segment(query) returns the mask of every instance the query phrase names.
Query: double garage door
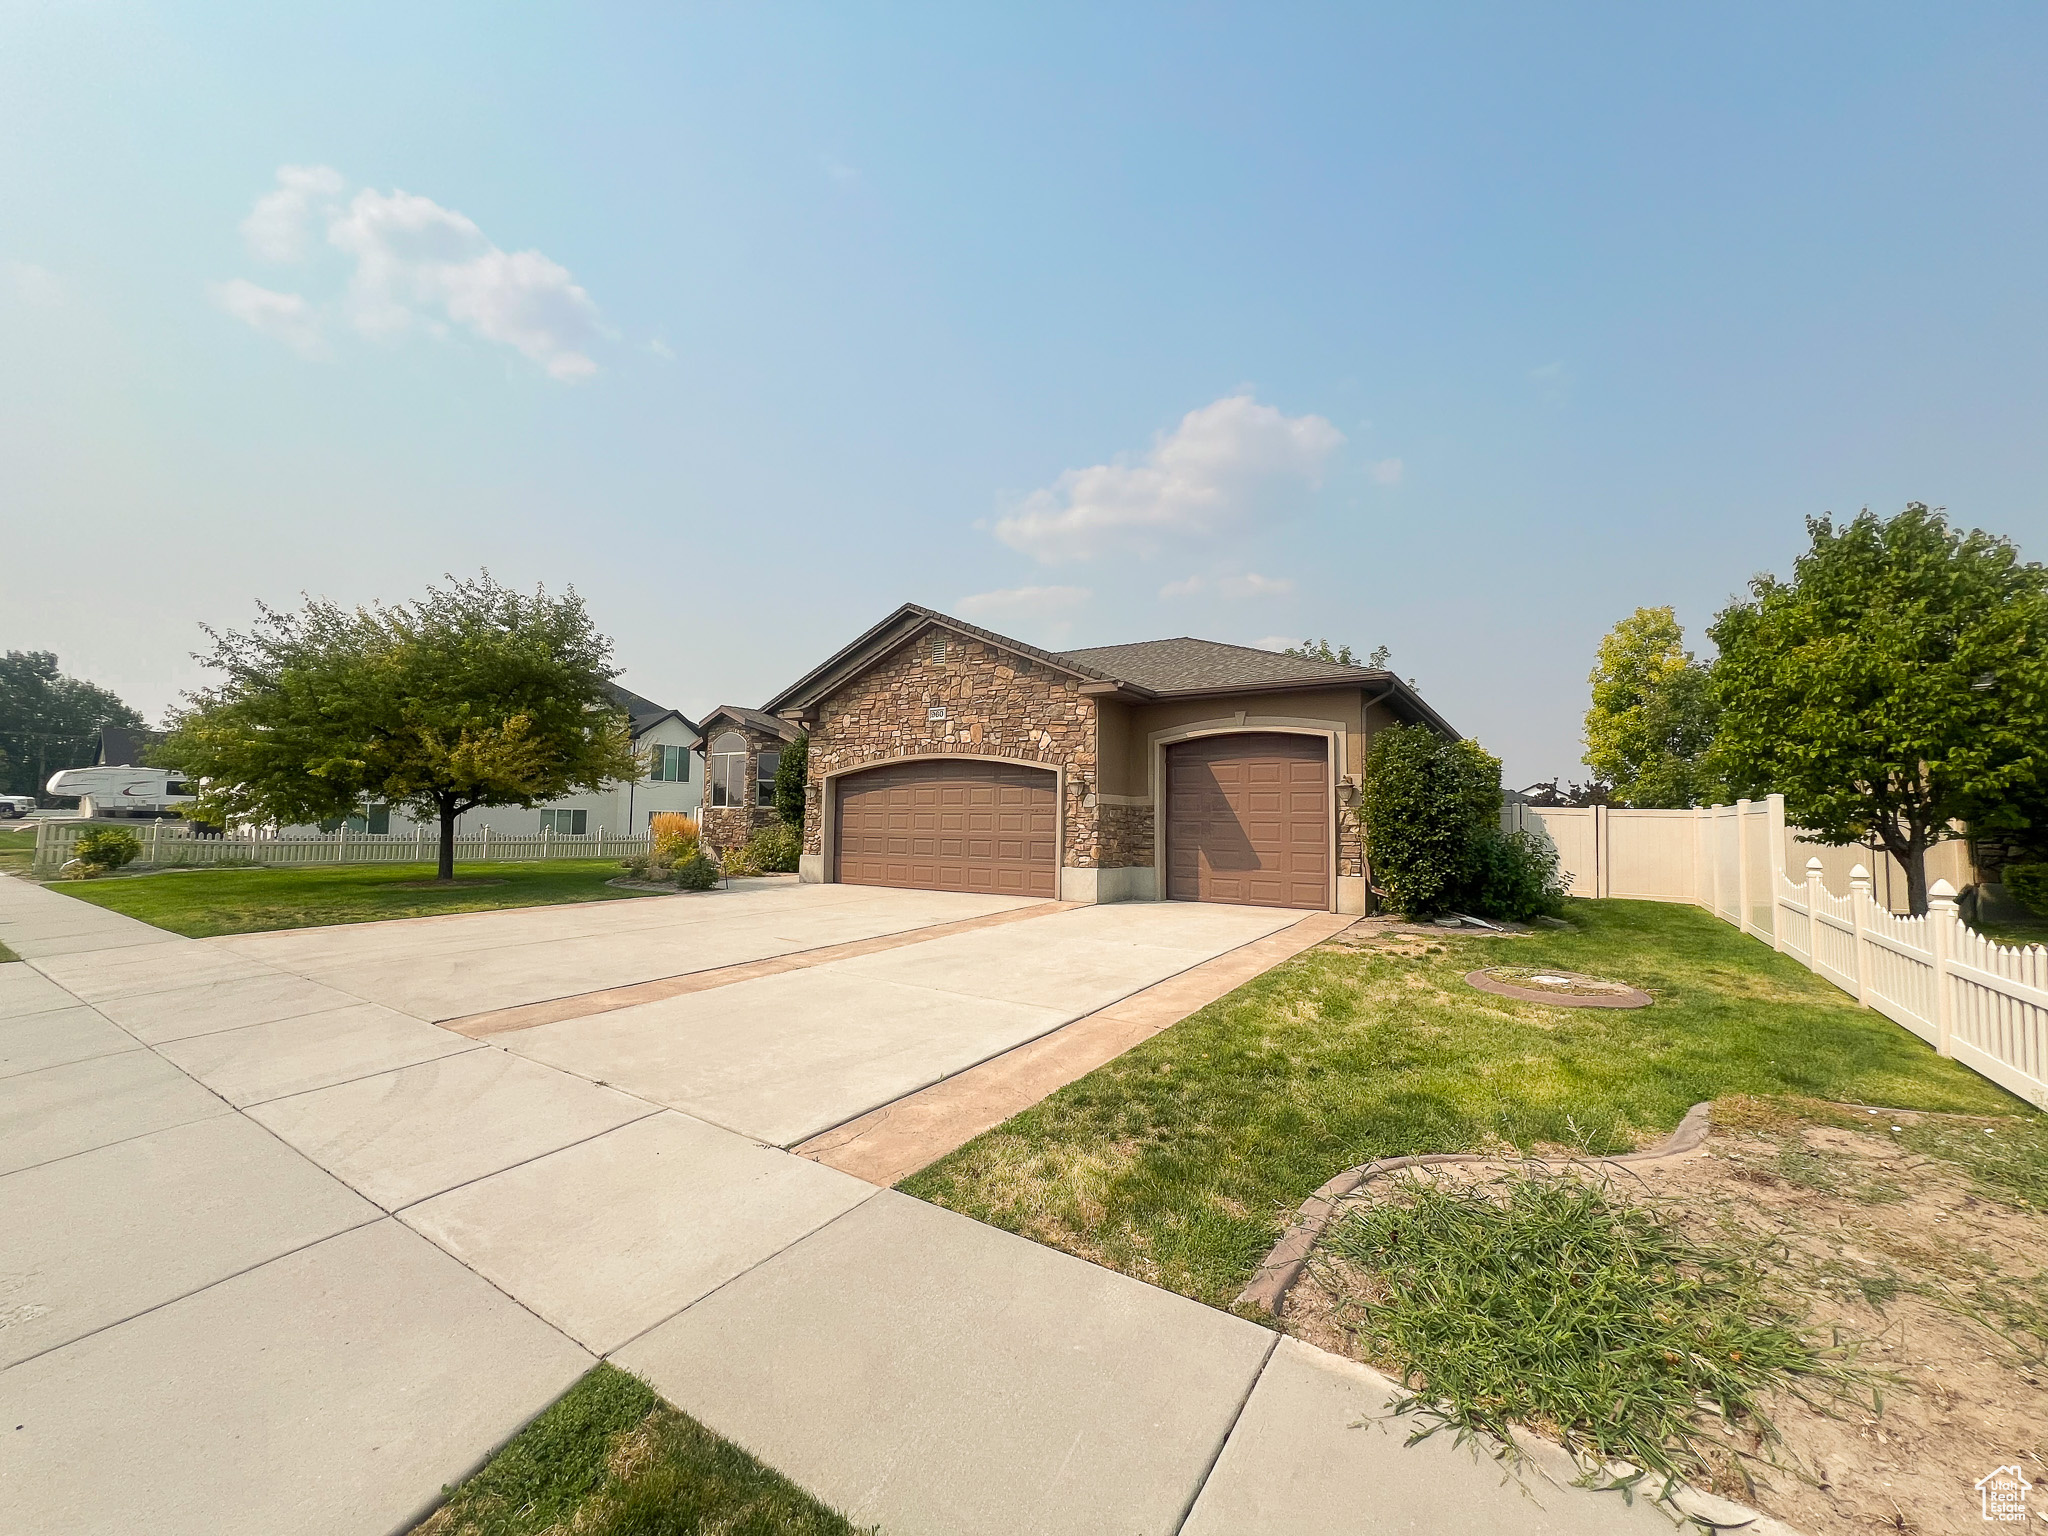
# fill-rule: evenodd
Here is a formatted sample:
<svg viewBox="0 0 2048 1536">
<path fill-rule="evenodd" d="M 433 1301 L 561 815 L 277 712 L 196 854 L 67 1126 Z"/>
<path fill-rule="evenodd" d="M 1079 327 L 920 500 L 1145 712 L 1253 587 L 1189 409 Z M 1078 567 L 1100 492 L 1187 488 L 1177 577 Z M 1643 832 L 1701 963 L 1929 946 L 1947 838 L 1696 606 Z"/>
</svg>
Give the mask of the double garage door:
<svg viewBox="0 0 2048 1536">
<path fill-rule="evenodd" d="M 1058 806 L 1053 772 L 1012 762 L 936 759 L 901 762 L 844 776 L 835 785 L 837 878 L 843 883 L 1053 898 L 1058 895 Z M 1253 732 L 1198 739 L 1168 748 L 1165 830 L 1167 892 L 1170 898 L 1319 910 L 1329 908 L 1332 799 L 1325 737 Z"/>
<path fill-rule="evenodd" d="M 905 762 L 849 775 L 836 782 L 837 878 L 843 883 L 1053 898 L 1057 895 L 1058 810 L 1053 771 L 998 761 L 937 760 Z"/>
<path fill-rule="evenodd" d="M 1326 737 L 1279 733 L 1246 733 L 1196 739 L 1167 748 L 1168 795 L 1166 837 L 1167 893 L 1170 898 L 1321 910 L 1330 907 L 1331 794 Z"/>
</svg>

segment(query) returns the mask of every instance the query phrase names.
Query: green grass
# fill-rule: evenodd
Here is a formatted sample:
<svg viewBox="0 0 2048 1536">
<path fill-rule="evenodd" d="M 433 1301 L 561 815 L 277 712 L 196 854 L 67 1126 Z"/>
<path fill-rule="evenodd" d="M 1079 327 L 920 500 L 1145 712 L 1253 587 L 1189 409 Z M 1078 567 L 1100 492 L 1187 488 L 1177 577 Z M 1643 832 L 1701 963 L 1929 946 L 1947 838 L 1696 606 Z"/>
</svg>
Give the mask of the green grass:
<svg viewBox="0 0 2048 1536">
<path fill-rule="evenodd" d="M 2019 1101 L 1765 946 L 1692 907 L 1622 900 L 1570 903 L 1571 928 L 1512 940 L 1446 939 L 1419 953 L 1323 946 L 1278 967 L 902 1182 L 906 1192 L 1217 1305 L 1229 1304 L 1306 1195 L 1338 1172 L 1371 1158 L 1421 1152 L 1569 1146 L 1610 1153 L 1668 1133 L 1693 1103 L 1729 1094 L 1787 1095 L 1989 1115 L 2031 1115 Z M 1643 1011 L 1570 1009 L 1482 994 L 1462 984 L 1465 971 L 1500 963 L 1543 965 L 1631 983 L 1658 998 Z"/>
<path fill-rule="evenodd" d="M 1370 1356 L 1422 1391 L 1396 1405 L 1421 1417 L 1425 1434 L 1446 1426 L 1509 1441 L 1511 1425 L 1540 1425 L 1597 1462 L 1624 1461 L 1662 1483 L 1705 1472 L 1696 1411 L 1710 1404 L 1728 1423 L 1774 1434 L 1761 1402 L 1773 1389 L 1790 1387 L 1822 1402 L 1872 1385 L 1840 1352 L 1804 1340 L 1796 1321 L 1766 1295 L 1763 1271 L 1753 1256 L 1721 1242 L 1712 1251 L 1689 1240 L 1673 1214 L 1610 1201 L 1592 1185 L 1566 1175 L 1505 1177 L 1492 1185 L 1400 1184 L 1335 1225 L 1323 1251 L 1352 1268 L 1363 1286 L 1338 1314 Z"/>
<path fill-rule="evenodd" d="M 37 831 L 32 827 L 27 829 L 14 829 L 0 830 L 0 874 L 26 874 L 31 867 Z"/>
<path fill-rule="evenodd" d="M 417 1529 L 417 1536 L 539 1536 L 543 1532 L 575 1531 L 577 1536 L 852 1536 L 854 1527 L 772 1470 L 661 1401 L 644 1383 L 610 1365 L 599 1365 L 451 1495 L 447 1503 Z"/>
<path fill-rule="evenodd" d="M 191 938 L 451 913 L 614 899 L 638 899 L 647 894 L 606 885 L 622 873 L 617 862 L 605 860 L 565 860 L 533 863 L 487 863 L 457 866 L 456 879 L 495 883 L 406 889 L 434 877 L 432 865 L 174 870 L 132 878 L 53 882 L 49 888 Z"/>
<path fill-rule="evenodd" d="M 2015 948 L 2022 948 L 2034 945 L 2048 945 L 2048 919 L 2026 916 L 2004 921 L 1986 921 L 1972 926 L 1997 943 Z"/>
</svg>

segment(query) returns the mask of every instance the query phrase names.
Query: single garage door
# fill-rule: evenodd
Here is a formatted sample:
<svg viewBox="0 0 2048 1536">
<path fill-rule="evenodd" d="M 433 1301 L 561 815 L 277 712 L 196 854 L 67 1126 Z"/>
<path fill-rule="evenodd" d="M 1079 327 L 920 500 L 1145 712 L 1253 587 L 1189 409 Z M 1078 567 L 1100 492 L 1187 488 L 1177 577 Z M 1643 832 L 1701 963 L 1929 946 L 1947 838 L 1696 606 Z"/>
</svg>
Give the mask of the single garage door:
<svg viewBox="0 0 2048 1536">
<path fill-rule="evenodd" d="M 1332 813 L 1326 738 L 1278 733 L 1248 733 L 1198 739 L 1168 747 L 1167 866 L 1170 898 L 1323 910 L 1330 906 L 1329 860 Z"/>
<path fill-rule="evenodd" d="M 1041 897 L 1056 896 L 1057 809 L 1053 771 L 998 761 L 933 760 L 898 764 L 845 776 L 836 782 L 837 878 L 844 883 Z"/>
</svg>

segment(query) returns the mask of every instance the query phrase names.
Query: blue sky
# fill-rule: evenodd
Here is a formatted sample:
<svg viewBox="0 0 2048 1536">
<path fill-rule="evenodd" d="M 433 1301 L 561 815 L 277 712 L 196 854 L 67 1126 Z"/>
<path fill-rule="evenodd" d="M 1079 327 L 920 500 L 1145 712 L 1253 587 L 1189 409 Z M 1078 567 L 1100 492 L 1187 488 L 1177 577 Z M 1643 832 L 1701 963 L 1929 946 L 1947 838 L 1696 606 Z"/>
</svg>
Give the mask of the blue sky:
<svg viewBox="0 0 2048 1536">
<path fill-rule="evenodd" d="M 404 598 L 445 570 L 576 586 L 616 641 L 630 686 L 686 709 L 760 700 L 905 599 L 1043 643 L 1080 646 L 1187 633 L 1250 643 L 1320 634 L 1392 656 L 1456 724 L 1504 756 L 1510 783 L 1576 771 L 1586 672 L 1600 634 L 1638 604 L 1673 603 L 1693 636 L 1753 571 L 1788 569 L 1808 514 L 1925 500 L 2048 554 L 2048 13 L 2037 7 L 483 7 L 0 6 L 0 523 L 9 570 L 0 647 L 48 649 L 154 714 L 197 681 L 198 624 L 244 624 L 260 600 Z"/>
</svg>

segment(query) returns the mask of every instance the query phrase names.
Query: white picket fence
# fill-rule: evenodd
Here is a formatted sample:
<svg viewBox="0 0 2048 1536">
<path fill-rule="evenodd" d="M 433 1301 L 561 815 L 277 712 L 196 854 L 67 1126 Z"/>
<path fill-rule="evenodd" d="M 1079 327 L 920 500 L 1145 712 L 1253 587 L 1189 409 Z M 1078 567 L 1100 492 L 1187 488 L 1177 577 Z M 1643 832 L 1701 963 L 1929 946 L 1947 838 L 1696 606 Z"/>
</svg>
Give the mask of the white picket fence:
<svg viewBox="0 0 2048 1536">
<path fill-rule="evenodd" d="M 340 828 L 335 833 L 286 837 L 237 834 L 206 836 L 165 829 L 165 823 L 46 821 L 39 824 L 31 872 L 44 876 L 57 875 L 74 856 L 75 842 L 88 831 L 120 826 L 138 834 L 143 853 L 132 867 L 283 866 L 431 863 L 438 858 L 438 834 L 422 824 L 411 833 L 374 835 Z M 458 862 L 623 859 L 648 851 L 649 837 L 598 832 L 580 836 L 543 832 L 514 835 L 495 833 L 487 826 L 455 838 L 455 857 Z"/>
<path fill-rule="evenodd" d="M 1509 806 L 1503 820 L 1512 829 L 1542 829 L 1559 849 L 1561 869 L 1573 894 L 1687 902 L 1701 906 L 1777 949 L 1967 1066 L 2041 1108 L 2048 1108 L 2048 947 L 2004 947 L 1962 924 L 1949 878 L 1934 878 L 1925 917 L 1887 910 L 1857 849 L 1818 848 L 1786 825 L 1783 798 L 1775 797 L 1680 812 Z M 1789 856 L 1804 853 L 1802 881 L 1788 877 Z M 1845 861 L 1846 896 L 1828 889 Z"/>
</svg>

